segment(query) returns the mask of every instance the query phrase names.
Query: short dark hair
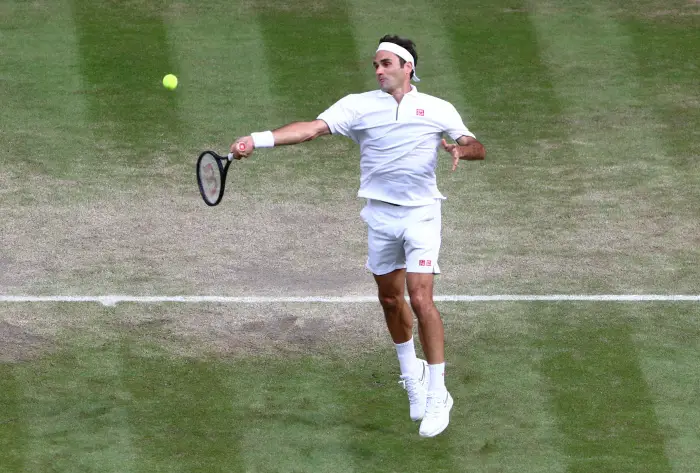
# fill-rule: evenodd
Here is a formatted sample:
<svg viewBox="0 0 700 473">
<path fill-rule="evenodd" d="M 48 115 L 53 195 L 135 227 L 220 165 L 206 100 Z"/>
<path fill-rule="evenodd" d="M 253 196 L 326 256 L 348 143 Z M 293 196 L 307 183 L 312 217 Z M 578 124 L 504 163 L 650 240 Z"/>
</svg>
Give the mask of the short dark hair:
<svg viewBox="0 0 700 473">
<path fill-rule="evenodd" d="M 413 65 L 415 70 L 416 66 L 417 68 L 418 56 L 415 47 L 415 43 L 409 39 L 400 37 L 396 35 L 385 35 L 379 40 L 379 44 L 384 42 L 388 42 L 396 44 L 402 47 L 411 53 L 415 61 Z M 402 68 L 406 61 L 402 58 L 399 57 L 399 62 Z M 415 71 L 411 71 L 411 79 L 413 76 Z"/>
</svg>

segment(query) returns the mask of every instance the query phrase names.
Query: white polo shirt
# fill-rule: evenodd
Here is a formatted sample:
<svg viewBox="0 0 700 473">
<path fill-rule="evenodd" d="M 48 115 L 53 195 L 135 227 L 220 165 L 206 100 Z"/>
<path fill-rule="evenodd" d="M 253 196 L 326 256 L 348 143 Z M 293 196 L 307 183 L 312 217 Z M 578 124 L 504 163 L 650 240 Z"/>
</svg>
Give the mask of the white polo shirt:
<svg viewBox="0 0 700 473">
<path fill-rule="evenodd" d="M 358 197 L 379 200 L 405 206 L 416 206 L 432 204 L 436 199 L 445 199 L 437 187 L 435 172 L 438 150 L 444 132 L 455 140 L 463 136 L 475 137 L 464 124 L 457 110 L 447 101 L 419 92 L 412 85 L 412 90 L 403 97 L 400 104 L 389 94 L 379 90 L 345 96 L 317 117 L 327 123 L 331 133 L 347 136 L 360 145 L 360 165 L 361 171 Z"/>
</svg>

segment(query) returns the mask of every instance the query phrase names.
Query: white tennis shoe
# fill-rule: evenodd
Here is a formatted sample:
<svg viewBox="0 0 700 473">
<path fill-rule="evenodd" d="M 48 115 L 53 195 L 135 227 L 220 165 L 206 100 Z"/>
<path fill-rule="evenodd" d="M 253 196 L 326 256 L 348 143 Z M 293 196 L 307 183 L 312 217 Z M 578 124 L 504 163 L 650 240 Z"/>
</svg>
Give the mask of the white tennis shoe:
<svg viewBox="0 0 700 473">
<path fill-rule="evenodd" d="M 402 375 L 399 382 L 408 394 L 410 409 L 410 416 L 411 420 L 416 421 L 423 419 L 426 410 L 427 394 L 427 389 L 429 384 L 430 374 L 428 367 L 428 363 L 424 360 L 418 359 L 419 366 L 418 377 L 407 375 Z"/>
<path fill-rule="evenodd" d="M 445 430 L 449 423 L 449 417 L 450 411 L 453 405 L 453 400 L 450 394 L 446 391 L 432 391 L 427 393 L 427 403 L 425 413 L 419 429 L 419 435 L 422 437 L 433 437 L 439 434 Z"/>
</svg>

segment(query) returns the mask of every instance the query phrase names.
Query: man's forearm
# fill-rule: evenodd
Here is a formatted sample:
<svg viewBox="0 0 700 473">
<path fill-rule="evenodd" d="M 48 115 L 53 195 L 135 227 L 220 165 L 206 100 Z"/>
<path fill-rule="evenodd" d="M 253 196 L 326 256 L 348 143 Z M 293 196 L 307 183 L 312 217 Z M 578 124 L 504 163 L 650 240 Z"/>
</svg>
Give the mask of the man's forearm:
<svg viewBox="0 0 700 473">
<path fill-rule="evenodd" d="M 272 131 L 275 146 L 282 145 L 291 145 L 309 141 L 323 134 L 317 125 L 313 122 L 295 122 L 283 126 Z"/>
<path fill-rule="evenodd" d="M 291 145 L 300 143 L 311 140 L 319 136 L 331 133 L 328 124 L 324 121 L 318 119 L 310 122 L 294 122 L 281 127 L 273 131 L 255 132 L 248 136 L 238 138 L 230 147 L 230 151 L 237 159 L 246 158 L 250 156 L 255 148 L 269 148 L 281 145 Z"/>
</svg>

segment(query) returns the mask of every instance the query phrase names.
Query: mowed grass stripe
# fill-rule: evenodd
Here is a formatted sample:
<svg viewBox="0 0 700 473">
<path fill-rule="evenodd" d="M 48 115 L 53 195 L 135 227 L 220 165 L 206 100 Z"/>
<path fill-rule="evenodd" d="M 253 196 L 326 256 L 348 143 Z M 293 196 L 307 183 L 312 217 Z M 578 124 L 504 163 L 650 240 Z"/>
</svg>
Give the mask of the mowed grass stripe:
<svg viewBox="0 0 700 473">
<path fill-rule="evenodd" d="M 638 3 L 634 9 L 624 8 L 620 14 L 620 21 L 631 38 L 631 48 L 637 61 L 640 81 L 643 86 L 638 92 L 640 98 L 664 125 L 659 131 L 659 137 L 676 172 L 676 184 L 666 190 L 674 202 L 665 211 L 674 223 L 665 227 L 672 232 L 682 232 L 691 244 L 686 250 L 675 252 L 676 266 L 675 276 L 679 287 L 697 287 L 697 269 L 700 259 L 698 235 L 700 226 L 697 209 L 700 205 L 700 192 L 697 185 L 700 175 L 697 159 L 700 154 L 700 120 L 698 94 L 700 87 L 697 71 L 697 59 L 700 55 L 700 38 L 697 34 L 700 24 L 700 5 L 681 1 L 669 2 L 646 1 Z M 697 401 L 699 381 L 697 368 L 700 349 L 698 334 L 698 309 L 692 305 L 656 306 L 634 337 L 641 354 L 641 366 L 655 400 L 655 410 L 661 424 L 667 432 L 666 452 L 675 472 L 700 471 L 700 458 L 698 454 L 700 414 Z M 658 342 L 659 334 L 665 338 Z M 622 2 L 616 2 L 622 8 Z"/>
<path fill-rule="evenodd" d="M 549 68 L 557 97 L 562 105 L 561 120 L 569 133 L 565 140 L 567 162 L 562 170 L 558 215 L 560 222 L 556 252 L 567 255 L 570 275 L 576 277 L 577 292 L 622 293 L 674 292 L 678 290 L 671 272 L 676 266 L 672 251 L 688 244 L 680 235 L 666 233 L 670 221 L 665 217 L 658 219 L 673 202 L 666 189 L 677 184 L 675 170 L 670 164 L 658 136 L 660 125 L 653 111 L 637 98 L 640 85 L 635 59 L 630 51 L 630 40 L 604 2 L 565 2 L 531 1 L 529 5 L 544 60 Z"/>
<path fill-rule="evenodd" d="M 244 463 L 241 471 L 273 471 L 277 472 L 318 471 L 346 472 L 371 471 L 359 467 L 353 453 L 353 440 L 358 434 L 354 420 L 345 417 L 345 406 L 366 403 L 366 392 L 360 392 L 362 386 L 357 370 L 327 352 L 315 356 L 310 354 L 269 357 L 247 357 L 232 364 L 231 375 L 223 380 L 231 394 L 237 414 L 237 421 L 240 432 L 240 448 Z M 278 336 L 285 338 L 282 327 Z"/>
<path fill-rule="evenodd" d="M 256 4 L 257 21 L 264 40 L 265 54 L 270 81 L 273 85 L 272 93 L 283 116 L 290 121 L 314 119 L 316 115 L 346 94 L 363 90 L 364 78 L 358 73 L 356 60 L 358 55 L 353 32 L 349 24 L 348 7 L 345 1 L 338 2 L 306 0 L 280 5 L 276 2 L 259 0 Z"/>
<path fill-rule="evenodd" d="M 184 128 L 179 116 L 177 95 L 166 90 L 161 83 L 163 75 L 177 70 L 172 60 L 166 29 L 161 15 L 168 4 L 168 0 L 121 2 L 71 0 L 80 56 L 80 71 L 84 80 L 84 93 L 88 103 L 93 131 L 98 138 L 106 143 L 100 157 L 101 161 L 128 167 L 147 168 L 154 165 L 157 157 L 161 166 L 170 159 L 179 161 L 177 141 Z"/>
<path fill-rule="evenodd" d="M 127 412 L 130 395 L 121 382 L 123 368 L 118 352 L 110 345 L 85 335 L 91 332 L 86 329 L 82 339 L 76 340 L 73 333 L 62 335 L 56 351 L 35 361 L 18 365 L 15 371 L 18 383 L 21 387 L 21 402 L 18 411 L 24 419 L 29 439 L 25 462 L 25 471 L 83 471 L 106 472 L 134 472 L 138 463 L 138 453 L 134 445 Z M 64 319 L 72 316 L 70 306 L 56 309 L 60 314 L 59 318 Z M 88 313 L 105 310 L 92 308 Z"/>
<path fill-rule="evenodd" d="M 277 111 L 271 91 L 270 79 L 265 61 L 265 50 L 258 23 L 251 20 L 255 13 L 254 7 L 249 3 L 232 4 L 224 1 L 212 1 L 204 3 L 175 3 L 170 5 L 163 15 L 174 61 L 178 66 L 179 86 L 175 93 L 188 131 L 185 137 L 185 151 L 193 155 L 204 149 L 211 149 L 224 153 L 235 138 L 280 122 L 283 118 Z M 191 170 L 192 155 L 187 169 Z M 223 17 L 229 26 L 222 24 Z"/>
<path fill-rule="evenodd" d="M 486 147 L 487 154 L 485 162 L 463 162 L 457 172 L 443 176 L 448 199 L 445 207 L 444 256 L 445 265 L 444 293 L 472 293 L 475 289 L 487 293 L 521 293 L 568 292 L 567 277 L 562 278 L 562 262 L 542 253 L 542 248 L 550 248 L 560 222 L 559 212 L 561 187 L 555 182 L 560 178 L 561 152 L 553 143 L 561 142 L 562 130 L 557 124 L 561 106 L 553 91 L 553 84 L 548 69 L 541 58 L 534 27 L 529 20 L 528 9 L 524 2 L 433 1 L 432 5 L 440 14 L 443 31 L 448 41 L 445 50 L 435 53 L 451 63 L 457 74 L 451 80 L 467 104 L 463 114 L 468 127 Z M 460 275 L 451 278 L 450 272 Z"/>
<path fill-rule="evenodd" d="M 213 360 L 175 357 L 165 352 L 158 345 L 127 336 L 121 342 L 118 350 L 125 367 L 122 380 L 130 395 L 130 401 L 128 408 L 129 422 L 139 445 L 140 457 L 138 472 L 225 472 L 246 471 L 242 464 L 246 453 L 239 447 L 244 425 L 235 411 L 237 392 L 226 388 L 222 381 L 236 376 L 235 366 Z M 148 326 L 137 330 L 145 333 L 153 328 Z"/>
<path fill-rule="evenodd" d="M 529 307 L 530 319 L 539 323 L 541 339 L 536 343 L 541 353 L 541 370 L 547 381 L 553 412 L 557 414 L 559 428 L 564 437 L 560 441 L 561 450 L 569 456 L 568 473 L 597 471 L 636 472 L 671 472 L 670 463 L 664 452 L 665 433 L 655 413 L 654 400 L 640 366 L 640 354 L 633 339 L 639 319 L 626 313 L 638 310 L 629 306 L 602 304 L 591 305 L 573 304 L 564 306 L 539 305 Z"/>
<path fill-rule="evenodd" d="M 225 1 L 211 1 L 202 3 L 172 3 L 164 13 L 168 41 L 172 48 L 173 60 L 178 66 L 179 87 L 175 92 L 186 130 L 181 139 L 182 146 L 178 153 L 180 163 L 175 165 L 168 184 L 175 186 L 176 191 L 188 197 L 193 204 L 193 211 L 200 210 L 199 216 L 206 222 L 218 227 L 238 218 L 238 213 L 231 213 L 231 205 L 244 209 L 241 198 L 265 199 L 266 189 L 270 184 L 267 174 L 267 159 L 264 152 L 259 152 L 249 161 L 233 163 L 227 182 L 224 204 L 216 208 L 204 208 L 194 178 L 194 164 L 197 156 L 204 150 L 210 149 L 222 154 L 227 153 L 230 145 L 237 137 L 278 125 L 283 121 L 276 107 L 265 59 L 264 43 L 255 16 L 255 6 L 245 1 L 234 5 Z"/>
<path fill-rule="evenodd" d="M 640 292 L 650 288 L 670 287 L 670 280 L 659 278 L 659 268 L 674 267 L 672 251 L 658 251 L 680 243 L 666 232 L 655 233 L 653 224 L 639 225 L 670 205 L 665 187 L 676 180 L 675 170 L 670 166 L 658 138 L 659 125 L 652 110 L 639 101 L 640 84 L 636 62 L 630 52 L 629 38 L 603 2 L 583 4 L 542 2 L 530 2 L 543 54 L 551 68 L 557 95 L 564 105 L 563 118 L 570 126 L 571 156 L 580 164 L 572 169 L 569 227 L 570 250 L 582 263 L 597 254 L 608 259 L 584 281 L 591 290 Z M 554 352 L 543 364 L 543 371 L 551 378 L 554 407 L 559 412 L 561 429 L 567 437 L 565 447 L 571 456 L 570 471 L 610 470 L 617 471 L 672 471 L 665 453 L 665 433 L 656 417 L 654 401 L 664 402 L 652 396 L 640 367 L 630 322 L 603 311 L 606 305 L 595 306 L 594 314 L 577 315 L 577 324 L 567 320 L 562 310 L 553 312 L 550 320 L 544 322 L 550 329 L 545 338 Z M 624 279 L 610 277 L 605 274 L 626 274 Z"/>
<path fill-rule="evenodd" d="M 539 334 L 539 326 L 528 318 L 526 305 L 521 303 L 504 303 L 493 306 L 472 307 L 468 304 L 439 304 L 444 319 L 447 340 L 446 353 L 446 384 L 454 396 L 455 402 L 448 434 L 452 452 L 452 471 L 553 472 L 564 472 L 566 467 L 566 455 L 558 449 L 557 417 L 550 409 L 548 393 L 541 392 L 540 386 L 547 381 L 537 366 L 542 355 L 532 342 Z"/>
<path fill-rule="evenodd" d="M 700 394 L 700 376 L 697 368 L 700 363 L 700 320 L 697 307 L 683 304 L 670 306 L 662 304 L 643 311 L 644 315 L 637 327 L 634 337 L 634 341 L 639 352 L 639 362 L 654 402 L 654 409 L 659 423 L 665 434 L 665 451 L 675 473 L 687 473 L 700 471 L 700 457 L 697 452 L 700 445 L 700 435 L 697 430 L 700 423 L 700 407 L 697 401 Z M 637 309 L 633 313 L 638 316 L 641 311 Z"/>
<path fill-rule="evenodd" d="M 0 150 L 0 157 L 3 204 L 11 202 L 14 207 L 33 205 L 42 200 L 62 201 L 63 195 L 46 195 L 43 188 L 53 182 L 46 177 L 70 178 L 88 168 L 94 169 L 90 163 L 80 162 L 75 149 L 88 149 L 92 144 L 87 128 L 84 104 L 80 97 L 80 75 L 76 70 L 78 59 L 70 10 L 65 1 L 44 1 L 28 2 L 7 0 L 0 6 L 2 46 L 2 70 L 0 74 L 0 123 L 0 140 L 4 144 Z M 41 187 L 36 183 L 41 179 Z"/>
<path fill-rule="evenodd" d="M 338 100 L 349 93 L 362 92 L 364 88 L 364 78 L 357 66 L 358 52 L 349 22 L 348 7 L 345 2 L 319 1 L 279 2 L 261 0 L 254 3 L 255 18 L 263 39 L 265 55 L 257 60 L 265 61 L 275 115 L 281 119 L 276 122 L 271 119 L 263 129 L 274 129 L 288 122 L 312 120 Z M 293 202 L 316 205 L 324 203 L 347 206 L 356 193 L 359 180 L 359 156 L 356 145 L 344 137 L 326 137 L 294 147 L 282 147 L 271 150 L 260 150 L 257 157 L 261 162 L 257 172 L 265 178 L 261 184 L 267 198 L 277 202 Z"/>
<path fill-rule="evenodd" d="M 542 155 L 532 155 L 533 146 L 543 140 L 559 136 L 555 127 L 561 107 L 554 93 L 552 80 L 542 58 L 537 42 L 537 34 L 530 22 L 527 2 L 523 0 L 513 2 L 499 1 L 485 3 L 474 0 L 464 1 L 451 0 L 434 4 L 435 11 L 439 11 L 445 35 L 449 38 L 448 49 L 436 53 L 450 59 L 458 73 L 459 89 L 469 107 L 469 112 L 482 131 L 480 135 L 494 155 L 494 166 L 501 165 L 505 162 L 527 166 L 532 165 L 534 159 L 539 165 Z M 528 153 L 529 159 L 523 163 L 521 153 Z"/>
<path fill-rule="evenodd" d="M 0 463 L 5 471 L 23 471 L 28 447 L 28 435 L 25 420 L 25 413 L 22 408 L 22 390 L 15 375 L 15 368 L 14 361 L 4 360 L 0 362 Z"/>
<path fill-rule="evenodd" d="M 280 123 L 269 123 L 264 129 L 272 129 L 292 121 L 310 121 L 346 94 L 363 92 L 364 81 L 358 70 L 356 60 L 358 56 L 346 2 L 321 1 L 279 2 L 261 0 L 255 2 L 255 16 L 264 44 L 264 58 L 271 87 L 270 92 Z M 355 472 L 355 456 L 350 447 L 351 430 L 342 419 L 342 407 L 352 400 L 343 395 L 334 380 L 328 365 L 310 361 L 303 368 L 298 364 L 291 364 L 292 376 L 283 374 L 289 365 L 283 364 L 270 379 L 274 386 L 267 384 L 268 390 L 287 392 L 280 400 L 263 395 L 251 401 L 269 415 L 266 422 L 254 422 L 242 440 L 246 454 L 246 465 L 249 470 L 297 471 L 301 470 Z M 321 203 L 342 204 L 345 209 L 353 202 L 359 180 L 359 162 L 356 145 L 346 138 L 332 136 L 294 147 L 261 150 L 257 159 L 266 161 L 264 172 L 266 200 L 316 204 Z M 276 467 L 277 461 L 268 454 L 277 450 L 285 460 L 283 465 Z M 262 452 L 257 445 L 266 445 Z M 303 437 L 311 441 L 299 442 Z"/>
<path fill-rule="evenodd" d="M 698 160 L 700 153 L 700 77 L 698 73 L 698 59 L 700 52 L 700 3 L 644 1 L 632 9 L 625 7 L 619 15 L 619 20 L 630 38 L 631 48 L 637 63 L 638 76 L 641 86 L 637 91 L 638 98 L 649 108 L 660 123 L 658 138 L 668 159 L 668 163 L 674 172 L 674 178 L 665 189 L 666 199 L 669 205 L 653 217 L 660 218 L 665 232 L 675 240 L 685 241 L 688 245 L 668 247 L 674 254 L 674 277 L 677 290 L 692 290 L 697 288 L 697 268 L 700 264 L 700 216 L 697 210 L 700 206 L 700 166 Z M 622 1 L 614 4 L 622 8 Z"/>
<path fill-rule="evenodd" d="M 700 28 L 700 3 L 680 1 L 672 2 L 649 1 L 636 4 L 636 8 L 629 8 L 622 0 L 612 1 L 613 5 L 619 7 L 623 13 L 618 14 L 620 23 L 630 38 L 631 51 L 637 60 L 638 79 L 641 85 L 638 94 L 647 106 L 651 106 L 656 112 L 656 117 L 666 125 L 659 130 L 671 162 L 682 173 L 690 173 L 689 178 L 696 177 L 700 171 L 695 160 L 700 153 L 700 130 L 697 126 L 698 120 L 700 81 L 697 70 L 700 53 L 700 38 L 697 33 Z"/>
</svg>

